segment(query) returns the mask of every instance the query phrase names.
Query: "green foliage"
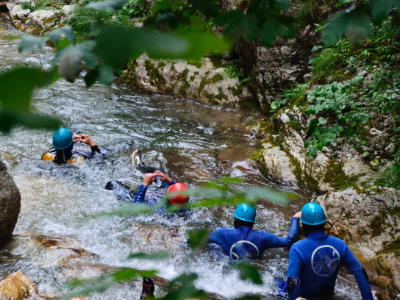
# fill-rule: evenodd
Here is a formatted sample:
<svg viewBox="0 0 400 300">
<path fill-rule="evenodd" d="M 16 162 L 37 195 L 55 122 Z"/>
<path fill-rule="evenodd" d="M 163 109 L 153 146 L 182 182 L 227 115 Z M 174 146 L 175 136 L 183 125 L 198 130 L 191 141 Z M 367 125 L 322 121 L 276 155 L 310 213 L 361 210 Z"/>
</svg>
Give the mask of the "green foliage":
<svg viewBox="0 0 400 300">
<path fill-rule="evenodd" d="M 352 44 L 361 44 L 362 41 L 365 40 L 371 28 L 371 23 L 380 24 L 384 21 L 394 5 L 398 9 L 400 9 L 400 1 L 396 0 L 371 0 L 369 1 L 362 1 L 360 5 L 354 6 L 348 9 L 337 12 L 331 17 L 327 25 L 322 30 L 322 36 L 324 45 L 327 47 L 333 46 L 345 35 Z M 337 6 L 350 2 L 346 0 L 338 2 Z"/>
<path fill-rule="evenodd" d="M 263 283 L 261 276 L 258 270 L 253 266 L 245 262 L 240 262 L 234 265 L 239 271 L 240 273 L 240 278 L 243 280 L 249 280 L 253 283 L 258 285 L 262 285 Z"/>
<path fill-rule="evenodd" d="M 392 187 L 398 190 L 400 190 L 400 147 L 398 146 L 399 147 L 394 157 L 394 163 L 386 169 L 382 177 L 378 180 L 377 185 L 382 186 Z"/>
<path fill-rule="evenodd" d="M 295 106 L 301 107 L 305 104 L 306 96 L 306 92 L 308 89 L 308 85 L 306 84 L 301 84 L 298 83 L 294 84 L 289 88 L 278 94 L 278 95 L 281 100 L 273 101 L 271 104 L 271 113 L 276 113 L 280 111 L 282 109 L 288 106 L 292 106 L 297 105 Z"/>
<path fill-rule="evenodd" d="M 31 96 L 34 89 L 38 87 L 43 86 L 48 83 L 50 74 L 44 71 L 32 68 L 19 68 L 0 74 L 0 80 L 2 88 L 2 92 L 0 94 L 0 131 L 7 133 L 16 125 L 22 125 L 31 128 L 38 128 L 55 129 L 60 125 L 59 121 L 51 117 L 44 116 L 33 114 L 29 111 Z"/>
<path fill-rule="evenodd" d="M 234 61 L 232 64 L 225 67 L 224 73 L 230 78 L 238 78 L 243 75 L 241 66 L 239 65 L 237 61 Z"/>
</svg>

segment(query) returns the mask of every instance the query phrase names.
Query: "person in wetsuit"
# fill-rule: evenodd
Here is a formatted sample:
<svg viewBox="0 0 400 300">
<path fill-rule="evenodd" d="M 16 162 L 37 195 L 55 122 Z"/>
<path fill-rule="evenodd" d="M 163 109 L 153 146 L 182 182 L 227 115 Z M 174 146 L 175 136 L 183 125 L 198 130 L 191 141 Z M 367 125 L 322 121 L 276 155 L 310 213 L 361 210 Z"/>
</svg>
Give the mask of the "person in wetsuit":
<svg viewBox="0 0 400 300">
<path fill-rule="evenodd" d="M 287 237 L 279 237 L 273 234 L 263 231 L 252 231 L 256 216 L 256 211 L 255 207 L 246 203 L 243 203 L 238 205 L 233 215 L 235 228 L 225 228 L 219 229 L 211 233 L 208 238 L 208 243 L 214 243 L 221 246 L 224 253 L 232 259 L 234 260 L 249 259 L 258 259 L 262 257 L 263 252 L 269 248 L 288 247 L 299 240 L 299 222 L 297 217 L 299 213 L 294 216 L 291 221 L 291 226 Z"/>
<path fill-rule="evenodd" d="M 327 220 L 323 208 L 317 203 L 312 202 L 303 206 L 301 213 L 301 220 L 304 232 L 307 238 L 296 243 L 291 248 L 289 256 L 288 278 L 286 284 L 290 300 L 292 300 L 302 297 L 309 299 L 328 299 L 333 297 L 335 285 L 340 266 L 343 264 L 354 274 L 364 300 L 372 300 L 373 298 L 367 273 L 355 257 L 344 241 L 338 238 L 330 236 L 324 233 L 324 227 Z"/>
<path fill-rule="evenodd" d="M 167 176 L 162 169 L 146 166 L 142 160 L 140 150 L 136 149 L 132 155 L 132 163 L 146 172 L 143 182 L 139 189 L 136 193 L 126 185 L 117 180 L 113 180 L 107 183 L 105 189 L 111 190 L 123 200 L 135 203 L 144 203 L 153 206 L 157 204 L 170 186 L 171 186 L 177 183 Z M 182 208 L 176 212 L 169 215 L 171 216 L 176 215 L 182 217 L 186 217 L 190 214 L 190 210 Z M 149 187 L 153 182 L 156 184 L 156 188 L 148 192 Z M 158 212 L 165 212 L 167 207 L 161 207 L 156 210 Z M 167 203 L 167 205 L 172 205 L 172 201 Z"/>
<path fill-rule="evenodd" d="M 55 131 L 53 135 L 53 139 L 52 143 L 54 148 L 51 149 L 42 155 L 42 160 L 48 161 L 52 161 L 58 164 L 79 162 L 92 157 L 96 153 L 101 153 L 97 145 L 96 145 L 88 134 L 77 135 L 77 134 L 72 135 L 71 131 L 66 128 L 60 128 Z M 74 144 L 79 141 L 85 143 L 91 147 L 91 153 L 85 153 L 78 151 L 74 149 Z"/>
</svg>

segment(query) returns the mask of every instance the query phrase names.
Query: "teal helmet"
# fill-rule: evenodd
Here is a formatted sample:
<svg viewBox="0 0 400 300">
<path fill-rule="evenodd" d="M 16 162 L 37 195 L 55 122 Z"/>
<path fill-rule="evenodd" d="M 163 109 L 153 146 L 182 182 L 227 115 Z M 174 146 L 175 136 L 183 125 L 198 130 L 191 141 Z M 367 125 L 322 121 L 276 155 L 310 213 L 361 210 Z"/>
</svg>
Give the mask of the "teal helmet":
<svg viewBox="0 0 400 300">
<path fill-rule="evenodd" d="M 256 211 L 255 207 L 246 203 L 242 203 L 237 206 L 233 215 L 234 217 L 243 221 L 250 222 L 255 222 L 256 212 Z"/>
<path fill-rule="evenodd" d="M 319 225 L 325 223 L 327 220 L 325 213 L 323 209 L 320 204 L 313 202 L 311 202 L 304 205 L 301 212 L 301 222 L 308 225 Z"/>
<path fill-rule="evenodd" d="M 68 148 L 73 142 L 73 136 L 71 132 L 66 128 L 58 128 L 54 133 L 53 137 L 53 141 L 52 143 L 55 149 L 62 150 Z"/>
</svg>

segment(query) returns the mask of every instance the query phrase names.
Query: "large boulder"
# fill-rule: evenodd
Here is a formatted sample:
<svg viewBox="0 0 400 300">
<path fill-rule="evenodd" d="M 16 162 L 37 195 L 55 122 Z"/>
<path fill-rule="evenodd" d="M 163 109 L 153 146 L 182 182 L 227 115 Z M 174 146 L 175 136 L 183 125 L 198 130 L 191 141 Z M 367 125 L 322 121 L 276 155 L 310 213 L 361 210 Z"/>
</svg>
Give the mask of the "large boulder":
<svg viewBox="0 0 400 300">
<path fill-rule="evenodd" d="M 17 222 L 21 206 L 20 201 L 21 198 L 19 190 L 14 181 L 12 176 L 8 171 L 4 160 L 0 157 L 0 245 L 6 241 L 11 238 L 14 229 Z"/>
</svg>

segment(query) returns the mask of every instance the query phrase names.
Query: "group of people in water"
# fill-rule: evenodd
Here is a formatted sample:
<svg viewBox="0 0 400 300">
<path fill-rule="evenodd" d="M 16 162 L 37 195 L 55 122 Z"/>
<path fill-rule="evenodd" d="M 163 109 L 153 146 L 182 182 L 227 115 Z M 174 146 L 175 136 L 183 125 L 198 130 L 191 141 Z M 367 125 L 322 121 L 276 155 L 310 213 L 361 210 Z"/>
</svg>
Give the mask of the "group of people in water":
<svg viewBox="0 0 400 300">
<path fill-rule="evenodd" d="M 355 275 L 363 300 L 372 300 L 373 298 L 367 273 L 343 240 L 326 234 L 324 230 L 327 219 L 323 208 L 315 202 L 311 202 L 304 205 L 301 211 L 296 213 L 292 218 L 288 235 L 284 238 L 264 231 L 254 231 L 253 226 L 256 219 L 256 207 L 246 203 L 242 203 L 237 206 L 233 215 L 234 219 L 234 228 L 225 228 L 217 229 L 208 236 L 208 243 L 218 246 L 223 254 L 227 256 L 232 260 L 260 259 L 264 251 L 270 248 L 290 247 L 289 262 L 286 281 L 279 282 L 280 290 L 278 294 L 291 300 L 301 297 L 308 299 L 331 299 L 334 295 L 334 289 L 340 266 L 344 265 Z M 132 190 L 121 182 L 114 180 L 107 183 L 106 189 L 114 191 L 117 195 L 125 200 L 135 203 L 157 204 L 167 189 L 169 202 L 165 206 L 172 205 L 178 206 L 178 210 L 175 214 L 186 218 L 191 211 L 184 207 L 190 199 L 182 192 L 187 188 L 183 183 L 177 183 L 166 175 L 162 169 L 148 167 L 143 163 L 140 150 L 135 150 L 132 155 L 132 163 L 145 172 L 143 183 L 137 192 Z M 59 128 L 53 135 L 53 148 L 42 156 L 42 160 L 52 161 L 58 164 L 79 162 L 102 153 L 100 149 L 87 134 L 76 135 L 66 128 Z M 142 292 L 140 299 L 146 299 L 154 295 L 154 282 L 149 278 L 144 278 Z M 74 143 L 81 141 L 91 147 L 91 153 L 83 153 L 74 149 Z M 159 191 L 146 196 L 148 188 L 152 183 L 159 187 Z M 300 240 L 300 223 L 302 223 L 303 234 L 306 238 Z"/>
</svg>

